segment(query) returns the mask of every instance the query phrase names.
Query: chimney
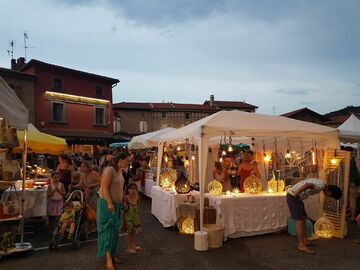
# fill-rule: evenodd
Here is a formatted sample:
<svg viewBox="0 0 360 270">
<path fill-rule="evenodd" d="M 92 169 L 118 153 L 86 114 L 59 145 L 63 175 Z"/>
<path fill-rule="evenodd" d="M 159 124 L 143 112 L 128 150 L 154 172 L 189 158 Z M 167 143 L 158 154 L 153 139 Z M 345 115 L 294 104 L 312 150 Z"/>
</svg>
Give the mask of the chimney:
<svg viewBox="0 0 360 270">
<path fill-rule="evenodd" d="M 13 71 L 17 70 L 17 66 L 16 61 L 15 59 L 11 59 L 11 70 L 15 70 Z"/>
<path fill-rule="evenodd" d="M 214 104 L 214 95 L 210 95 L 210 106 L 213 106 Z"/>
<path fill-rule="evenodd" d="M 17 67 L 16 65 L 17 70 L 20 70 L 25 64 L 25 58 L 23 57 L 21 57 L 17 59 Z"/>
</svg>

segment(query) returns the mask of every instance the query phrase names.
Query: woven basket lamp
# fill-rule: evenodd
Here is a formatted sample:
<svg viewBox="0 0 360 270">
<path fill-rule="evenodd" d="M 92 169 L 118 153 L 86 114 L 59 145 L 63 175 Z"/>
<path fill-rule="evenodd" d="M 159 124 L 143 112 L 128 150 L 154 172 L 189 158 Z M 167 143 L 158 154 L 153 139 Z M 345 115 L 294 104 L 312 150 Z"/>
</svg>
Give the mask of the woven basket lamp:
<svg viewBox="0 0 360 270">
<path fill-rule="evenodd" d="M 210 194 L 215 195 L 221 195 L 222 193 L 222 188 L 223 188 L 221 183 L 218 181 L 214 179 L 213 181 L 209 182 L 208 186 L 208 190 Z"/>
<path fill-rule="evenodd" d="M 245 180 L 244 184 L 244 188 L 245 192 L 249 193 L 254 194 L 260 193 L 262 191 L 262 187 L 261 180 L 252 173 L 252 175 L 251 175 Z"/>
</svg>

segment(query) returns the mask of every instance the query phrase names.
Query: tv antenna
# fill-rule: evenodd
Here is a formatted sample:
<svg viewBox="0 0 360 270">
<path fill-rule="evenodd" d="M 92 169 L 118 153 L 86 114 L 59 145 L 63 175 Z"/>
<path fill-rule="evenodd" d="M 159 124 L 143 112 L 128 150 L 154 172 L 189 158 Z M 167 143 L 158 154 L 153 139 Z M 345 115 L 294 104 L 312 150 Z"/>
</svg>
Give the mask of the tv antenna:
<svg viewBox="0 0 360 270">
<path fill-rule="evenodd" d="M 27 46 L 27 42 L 26 44 L 27 39 L 29 39 L 27 31 L 25 31 L 23 32 L 24 42 L 24 49 L 25 53 L 24 57 L 26 62 L 27 55 L 26 53 L 28 48 L 34 48 L 36 47 L 31 47 Z"/>
<path fill-rule="evenodd" d="M 10 40 L 9 45 L 11 48 L 7 50 L 8 55 L 11 56 L 11 59 L 14 59 L 14 50 L 15 42 L 14 40 Z"/>
</svg>

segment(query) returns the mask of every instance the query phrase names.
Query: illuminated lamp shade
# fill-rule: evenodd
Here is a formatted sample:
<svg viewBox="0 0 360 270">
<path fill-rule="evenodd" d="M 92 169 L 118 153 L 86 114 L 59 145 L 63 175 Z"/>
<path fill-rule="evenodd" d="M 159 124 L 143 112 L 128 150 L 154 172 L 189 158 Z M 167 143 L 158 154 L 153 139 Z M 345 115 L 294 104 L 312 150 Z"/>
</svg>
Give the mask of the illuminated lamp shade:
<svg viewBox="0 0 360 270">
<path fill-rule="evenodd" d="M 256 194 L 262 191 L 262 187 L 261 180 L 252 173 L 252 175 L 247 178 L 244 182 L 244 186 L 245 192 L 253 194 Z"/>
<path fill-rule="evenodd" d="M 222 193 L 222 188 L 223 190 L 222 184 L 218 181 L 214 179 L 214 180 L 209 182 L 208 186 L 208 190 L 210 194 L 215 195 L 221 195 Z"/>
<path fill-rule="evenodd" d="M 281 179 L 275 181 L 277 181 L 277 192 L 283 192 L 285 189 L 285 181 Z"/>
<path fill-rule="evenodd" d="M 333 237 L 335 233 L 335 228 L 332 222 L 324 215 L 323 216 L 319 218 L 316 222 L 314 226 L 314 230 L 317 235 L 322 238 L 326 238 L 328 239 Z"/>
<path fill-rule="evenodd" d="M 181 227 L 182 231 L 187 234 L 194 234 L 195 231 L 194 226 L 195 228 L 194 223 L 195 223 L 193 218 L 189 216 L 187 218 L 183 220 Z"/>
<path fill-rule="evenodd" d="M 173 181 L 171 176 L 170 173 L 166 172 L 160 175 L 160 186 L 163 188 L 171 188 L 173 184 Z"/>
<path fill-rule="evenodd" d="M 189 192 L 190 190 L 190 184 L 187 178 L 186 178 L 182 173 L 176 181 L 175 184 L 175 189 L 178 194 L 185 194 Z"/>
<path fill-rule="evenodd" d="M 278 184 L 274 177 L 270 179 L 267 184 L 267 189 L 269 193 L 277 192 L 278 188 L 277 186 Z"/>
</svg>

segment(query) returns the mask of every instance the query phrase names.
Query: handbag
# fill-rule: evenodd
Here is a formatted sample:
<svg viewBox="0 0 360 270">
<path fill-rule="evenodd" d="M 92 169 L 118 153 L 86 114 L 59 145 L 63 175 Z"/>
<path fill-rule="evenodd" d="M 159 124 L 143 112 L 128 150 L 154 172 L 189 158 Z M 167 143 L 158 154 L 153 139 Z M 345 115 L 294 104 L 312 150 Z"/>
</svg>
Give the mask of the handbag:
<svg viewBox="0 0 360 270">
<path fill-rule="evenodd" d="M 86 219 L 89 221 L 96 221 L 96 211 L 88 205 L 86 205 Z"/>
<path fill-rule="evenodd" d="M 9 190 L 9 196 L 7 199 L 0 202 L 0 219 L 14 218 L 19 216 L 20 214 L 20 202 L 16 188 L 16 187 L 12 185 Z M 13 188 L 16 195 L 16 199 L 12 199 L 12 190 Z M 4 198 L 4 193 L 2 198 Z"/>
</svg>

